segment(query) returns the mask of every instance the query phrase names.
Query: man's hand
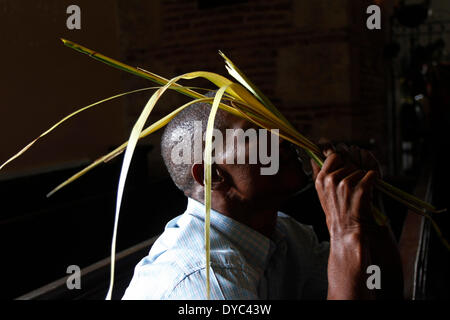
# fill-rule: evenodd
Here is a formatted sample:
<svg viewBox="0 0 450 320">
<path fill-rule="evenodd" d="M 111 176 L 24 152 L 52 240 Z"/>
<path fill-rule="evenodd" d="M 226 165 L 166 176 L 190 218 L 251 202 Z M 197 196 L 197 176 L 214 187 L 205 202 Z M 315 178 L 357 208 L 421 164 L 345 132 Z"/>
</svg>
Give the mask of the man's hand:
<svg viewBox="0 0 450 320">
<path fill-rule="evenodd" d="M 330 254 L 328 264 L 328 299 L 347 299 L 402 298 L 402 292 L 403 282 L 400 257 L 395 239 L 389 227 L 380 227 L 375 223 L 372 212 L 373 185 L 377 177 L 381 177 L 379 164 L 370 152 L 354 147 L 338 146 L 337 150 L 329 144 L 323 150 L 326 159 L 322 168 L 312 161 L 313 175 L 315 179 L 315 184 L 321 204 L 326 216 L 326 220 L 330 236 Z M 382 274 L 382 290 L 368 290 L 366 283 L 367 277 L 366 270 L 370 264 L 375 264 L 380 267 Z"/>
<path fill-rule="evenodd" d="M 371 210 L 373 184 L 378 174 L 373 169 L 366 172 L 356 166 L 356 165 L 351 159 L 352 154 L 346 150 L 343 150 L 338 153 L 331 148 L 326 148 L 323 153 L 326 157 L 322 169 L 314 162 L 312 162 L 313 173 L 315 180 L 315 186 L 323 209 L 326 215 L 327 226 L 332 240 L 342 239 L 351 234 L 361 234 L 361 229 L 365 226 L 373 226 L 374 222 Z"/>
</svg>

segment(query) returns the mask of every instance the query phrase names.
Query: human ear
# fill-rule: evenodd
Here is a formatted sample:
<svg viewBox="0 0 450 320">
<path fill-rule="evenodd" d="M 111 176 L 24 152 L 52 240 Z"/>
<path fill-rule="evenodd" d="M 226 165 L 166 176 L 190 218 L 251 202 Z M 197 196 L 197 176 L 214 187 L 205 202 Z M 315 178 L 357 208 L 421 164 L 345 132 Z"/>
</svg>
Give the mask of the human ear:
<svg viewBox="0 0 450 320">
<path fill-rule="evenodd" d="M 191 174 L 193 178 L 196 182 L 202 186 L 204 186 L 204 168 L 203 164 L 194 163 L 191 168 Z"/>
<path fill-rule="evenodd" d="M 211 167 L 211 177 L 212 181 L 211 186 L 212 190 L 216 190 L 221 189 L 226 185 L 226 176 L 224 171 L 218 166 L 213 164 Z M 203 164 L 200 164 L 196 163 L 192 165 L 191 170 L 191 174 L 194 180 L 202 186 L 204 186 L 204 168 Z"/>
</svg>

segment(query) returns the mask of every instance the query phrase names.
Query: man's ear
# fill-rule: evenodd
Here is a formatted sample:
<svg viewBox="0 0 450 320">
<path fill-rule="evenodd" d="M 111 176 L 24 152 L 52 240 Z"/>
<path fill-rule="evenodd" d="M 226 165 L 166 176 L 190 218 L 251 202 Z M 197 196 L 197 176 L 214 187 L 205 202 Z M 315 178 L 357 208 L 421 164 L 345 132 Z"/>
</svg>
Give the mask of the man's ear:
<svg viewBox="0 0 450 320">
<path fill-rule="evenodd" d="M 211 168 L 211 175 L 212 181 L 211 186 L 212 190 L 222 189 L 227 186 L 227 181 L 225 173 L 219 166 L 213 164 Z M 203 164 L 194 163 L 191 168 L 191 173 L 194 180 L 201 185 L 204 186 L 204 168 Z"/>
<path fill-rule="evenodd" d="M 199 184 L 203 186 L 204 186 L 204 168 L 203 164 L 194 163 L 191 168 L 191 174 L 194 180 Z"/>
</svg>

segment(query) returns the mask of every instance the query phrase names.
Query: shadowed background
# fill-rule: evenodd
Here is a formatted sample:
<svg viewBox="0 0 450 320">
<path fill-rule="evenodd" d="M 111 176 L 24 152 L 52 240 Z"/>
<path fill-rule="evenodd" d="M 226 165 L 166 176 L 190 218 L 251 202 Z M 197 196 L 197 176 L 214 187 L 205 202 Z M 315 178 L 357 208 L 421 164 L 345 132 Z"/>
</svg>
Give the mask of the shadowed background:
<svg viewBox="0 0 450 320">
<path fill-rule="evenodd" d="M 118 93 L 155 85 L 145 80 L 102 64 L 63 46 L 59 38 L 65 38 L 134 66 L 138 66 L 168 78 L 187 72 L 201 70 L 219 73 L 228 77 L 218 50 L 230 57 L 304 135 L 315 141 L 322 137 L 371 149 L 378 158 L 388 181 L 411 192 L 423 190 L 424 197 L 439 156 L 436 140 L 447 137 L 449 72 L 446 66 L 450 4 L 446 1 L 401 1 L 301 0 L 168 1 L 106 0 L 102 1 L 0 0 L 0 28 L 2 72 L 0 76 L 0 162 L 4 161 L 61 118 L 78 108 Z M 3 262 L 0 267 L 1 298 L 14 298 L 64 276 L 68 265 L 75 264 L 83 268 L 108 256 L 121 157 L 104 165 L 48 199 L 44 195 L 73 173 L 126 140 L 136 119 L 152 93 L 147 92 L 125 97 L 94 108 L 66 123 L 0 172 L 0 234 Z M 185 200 L 169 179 L 161 159 L 159 144 L 160 135 L 156 133 L 140 142 L 128 179 L 119 229 L 118 248 L 122 250 L 160 233 L 168 219 L 184 212 Z M 443 288 L 449 281 L 445 271 L 449 264 L 448 254 L 434 237 L 431 231 L 430 256 L 425 258 L 433 271 L 424 285 L 422 298 L 449 297 Z M 314 192 L 310 191 L 286 204 L 285 209 L 302 222 L 313 224 L 321 239 L 327 238 L 323 217 Z M 181 94 L 169 93 L 158 103 L 148 123 L 160 118 L 187 100 Z M 405 234 L 406 209 L 386 200 L 386 209 L 399 239 Z M 448 169 L 440 171 L 433 183 L 434 203 L 446 207 Z M 382 30 L 368 30 L 366 8 L 371 4 L 379 4 L 382 14 Z M 66 8 L 75 3 L 81 8 L 81 30 L 68 30 Z M 418 240 L 424 229 L 418 219 L 412 225 L 412 239 Z M 406 25 L 420 15 L 421 4 L 427 14 L 426 19 L 411 27 Z M 448 236 L 448 218 L 438 221 Z M 419 6 L 417 10 L 398 11 L 406 5 Z M 202 81 L 184 82 L 214 88 Z"/>
</svg>

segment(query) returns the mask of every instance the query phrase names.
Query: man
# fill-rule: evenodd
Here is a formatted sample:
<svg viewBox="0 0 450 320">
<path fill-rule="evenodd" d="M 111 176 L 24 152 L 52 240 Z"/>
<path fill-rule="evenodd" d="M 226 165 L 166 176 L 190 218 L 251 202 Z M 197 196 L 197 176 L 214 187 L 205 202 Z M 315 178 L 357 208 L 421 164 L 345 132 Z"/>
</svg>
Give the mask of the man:
<svg viewBox="0 0 450 320">
<path fill-rule="evenodd" d="M 344 299 L 397 298 L 402 296 L 402 276 L 399 257 L 395 242 L 387 227 L 380 227 L 375 224 L 371 212 L 372 190 L 376 172 L 362 170 L 350 161 L 356 153 L 366 164 L 374 161 L 370 154 L 362 150 L 344 148 L 338 153 L 331 147 L 324 148 L 325 161 L 322 169 L 312 162 L 316 189 L 324 211 L 331 242 L 319 243 L 312 229 L 277 211 L 282 202 L 306 186 L 308 180 L 296 155 L 288 142 L 282 140 L 279 146 L 279 169 L 275 175 L 261 175 L 262 163 L 228 163 L 229 152 L 234 152 L 233 156 L 236 160 L 236 148 L 215 149 L 215 162 L 212 166 L 211 256 L 210 277 L 211 299 Z M 134 276 L 123 299 L 206 299 L 206 267 L 204 243 L 204 169 L 202 161 L 174 162 L 175 150 L 182 140 L 194 150 L 195 123 L 201 123 L 202 132 L 206 131 L 206 125 L 211 105 L 200 103 L 186 109 L 167 125 L 162 138 L 162 155 L 172 179 L 188 198 L 188 206 L 185 213 L 170 221 L 145 258 L 136 266 Z M 219 109 L 214 127 L 219 131 L 257 128 L 246 120 Z M 381 289 L 371 291 L 367 285 L 367 267 L 374 264 L 380 267 L 382 280 Z M 250 142 L 246 141 L 245 152 L 250 153 Z"/>
</svg>

